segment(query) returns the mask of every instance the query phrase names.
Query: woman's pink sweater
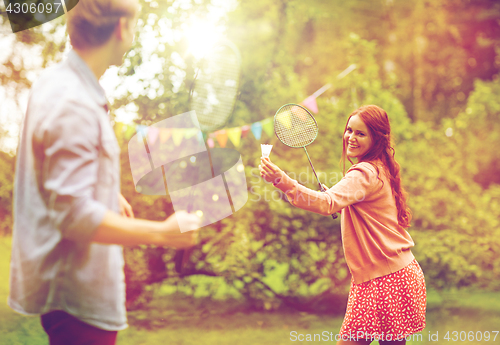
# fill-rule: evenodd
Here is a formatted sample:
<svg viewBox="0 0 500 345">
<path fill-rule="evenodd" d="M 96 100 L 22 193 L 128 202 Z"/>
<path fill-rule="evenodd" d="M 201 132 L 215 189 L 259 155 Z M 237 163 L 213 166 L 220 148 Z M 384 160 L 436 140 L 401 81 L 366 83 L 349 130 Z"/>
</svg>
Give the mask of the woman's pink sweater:
<svg viewBox="0 0 500 345">
<path fill-rule="evenodd" d="M 356 284 L 360 283 L 395 272 L 407 266 L 414 258 L 410 248 L 414 246 L 414 242 L 408 232 L 398 224 L 397 210 L 389 181 L 385 169 L 380 161 L 375 161 L 379 169 L 379 175 L 373 165 L 367 162 L 363 162 L 353 165 L 339 182 L 325 192 L 318 192 L 304 187 L 284 173 L 275 186 L 285 193 L 290 203 L 300 208 L 324 215 L 329 215 L 341 211 L 341 227 L 343 247 L 347 264 Z"/>
</svg>

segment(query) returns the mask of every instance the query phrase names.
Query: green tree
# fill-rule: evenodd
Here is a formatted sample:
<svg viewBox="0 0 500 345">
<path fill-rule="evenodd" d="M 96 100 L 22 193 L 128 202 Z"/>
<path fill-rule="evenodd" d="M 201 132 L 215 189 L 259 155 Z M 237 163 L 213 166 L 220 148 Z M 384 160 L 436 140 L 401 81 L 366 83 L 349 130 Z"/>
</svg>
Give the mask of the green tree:
<svg viewBox="0 0 500 345">
<path fill-rule="evenodd" d="M 220 24 L 226 26 L 226 35 L 239 47 L 243 59 L 241 92 L 228 127 L 239 126 L 271 117 L 282 104 L 300 101 L 328 82 L 334 86 L 318 99 L 320 132 L 318 139 L 307 149 L 323 182 L 330 187 L 342 177 L 338 162 L 341 153 L 342 133 L 348 115 L 361 104 L 378 104 L 387 111 L 391 119 L 398 160 L 401 164 L 404 183 L 410 194 L 410 206 L 415 214 L 410 232 L 416 242 L 415 252 L 432 287 L 442 287 L 474 285 L 498 289 L 500 269 L 495 257 L 499 250 L 499 192 L 496 173 L 499 105 L 495 97 L 499 93 L 498 81 L 472 82 L 474 78 L 495 79 L 499 64 L 492 52 L 496 46 L 496 3 L 489 1 L 387 1 L 383 2 L 349 1 L 314 1 L 284 0 L 272 3 L 259 1 L 242 1 L 226 16 L 220 16 Z M 289 206 L 276 190 L 258 178 L 260 142 L 248 138 L 240 148 L 249 187 L 249 202 L 234 215 L 202 229 L 201 241 L 181 277 L 173 269 L 175 251 L 166 248 L 140 247 L 126 249 L 127 295 L 132 308 L 148 300 L 160 282 L 195 287 L 194 276 L 220 276 L 233 289 L 257 306 L 270 309 L 285 303 L 304 309 L 314 307 L 315 302 L 346 290 L 349 278 L 342 251 L 339 222 Z M 188 93 L 198 61 L 187 54 L 189 43 L 182 35 L 184 24 L 195 15 L 205 16 L 216 4 L 209 1 L 143 1 L 135 44 L 119 71 L 120 86 L 133 82 L 133 87 L 122 87 L 112 96 L 112 119 L 126 108 L 139 114 L 134 124 L 149 125 L 188 110 Z M 20 92 L 29 87 L 39 69 L 60 60 L 67 43 L 62 18 L 52 23 L 49 34 L 36 28 L 15 34 L 13 51 L 2 67 L 1 83 Z M 169 197 L 140 195 L 134 188 L 128 161 L 128 139 L 117 122 L 116 131 L 122 151 L 122 191 L 134 208 L 137 217 L 162 220 L 173 212 Z M 310 188 L 318 187 L 303 152 L 285 147 L 274 138 L 263 134 L 262 142 L 275 144 L 271 159 Z M 0 156 L 0 215 L 11 215 L 13 158 Z M 22 56 L 27 49 L 40 52 L 42 60 L 39 66 L 28 66 Z M 336 75 L 353 63 L 357 68 L 340 81 Z M 217 294 L 215 282 L 207 293 L 213 296 Z"/>
</svg>

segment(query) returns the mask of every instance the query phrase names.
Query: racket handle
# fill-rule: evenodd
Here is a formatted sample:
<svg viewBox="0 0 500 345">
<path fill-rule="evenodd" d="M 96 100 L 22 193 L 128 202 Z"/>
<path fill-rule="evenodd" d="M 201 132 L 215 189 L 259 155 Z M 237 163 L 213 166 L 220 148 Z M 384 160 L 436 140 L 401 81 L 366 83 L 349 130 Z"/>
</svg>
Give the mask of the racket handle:
<svg viewBox="0 0 500 345">
<path fill-rule="evenodd" d="M 192 248 L 191 248 L 184 250 L 185 249 L 177 250 L 177 251 L 174 257 L 175 267 L 176 272 L 180 275 L 183 270 L 185 265 L 189 260 L 192 250 Z M 189 202 L 188 206 L 187 207 L 187 212 L 190 213 L 192 212 L 193 206 L 192 202 Z"/>
<path fill-rule="evenodd" d="M 189 260 L 190 257 L 194 247 L 190 247 L 192 248 L 186 249 L 178 250 L 175 255 L 174 259 L 175 263 L 175 269 L 177 273 L 181 274 L 186 264 Z"/>
<path fill-rule="evenodd" d="M 181 249 L 182 250 L 177 250 L 176 253 L 174 257 L 175 267 L 175 271 L 180 274 L 183 268 L 183 264 L 184 260 L 185 250 Z"/>
<path fill-rule="evenodd" d="M 319 184 L 321 192 L 325 192 L 326 190 L 320 182 Z M 333 214 L 331 214 L 332 219 L 335 219 L 333 220 L 337 219 L 337 214 L 335 213 Z"/>
</svg>

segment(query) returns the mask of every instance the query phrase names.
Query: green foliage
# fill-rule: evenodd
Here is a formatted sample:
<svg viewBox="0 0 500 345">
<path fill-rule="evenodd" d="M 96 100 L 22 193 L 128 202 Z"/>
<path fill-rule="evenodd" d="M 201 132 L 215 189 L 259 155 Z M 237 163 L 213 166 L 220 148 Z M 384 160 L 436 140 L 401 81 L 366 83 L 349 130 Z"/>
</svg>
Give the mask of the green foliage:
<svg viewBox="0 0 500 345">
<path fill-rule="evenodd" d="M 239 47 L 243 60 L 241 92 L 228 127 L 239 126 L 270 117 L 284 103 L 300 101 L 327 82 L 334 86 L 318 99 L 319 111 L 316 118 L 320 126 L 319 138 L 307 149 L 322 182 L 331 187 L 342 177 L 339 165 L 345 121 L 353 110 L 363 104 L 377 104 L 386 110 L 390 116 L 397 158 L 401 165 L 404 184 L 410 195 L 409 203 L 414 215 L 411 233 L 416 243 L 414 251 L 426 274 L 428 285 L 440 288 L 455 286 L 478 286 L 498 290 L 500 281 L 499 242 L 500 195 L 499 180 L 499 145 L 500 84 L 496 81 L 472 81 L 475 77 L 497 80 L 498 58 L 491 54 L 498 42 L 486 31 L 474 42 L 466 34 L 471 27 L 474 32 L 489 23 L 495 28 L 496 11 L 475 22 L 466 5 L 471 2 L 442 0 L 432 3 L 425 1 L 370 3 L 363 1 L 306 1 L 293 0 L 274 2 L 244 1 L 224 19 L 228 37 Z M 223 295 L 242 296 L 256 307 L 272 310 L 285 303 L 302 309 L 315 309 L 322 299 L 346 292 L 350 277 L 343 257 L 339 221 L 300 210 L 289 205 L 276 190 L 257 176 L 261 144 L 250 136 L 240 148 L 249 187 L 249 203 L 234 215 L 202 229 L 200 242 L 181 277 L 174 270 L 174 249 L 148 247 L 126 248 L 127 297 L 131 309 L 151 300 L 155 289 L 171 288 L 190 295 L 219 298 Z M 139 116 L 135 124 L 148 125 L 188 110 L 188 92 L 197 62 L 187 54 L 188 41 L 176 34 L 191 16 L 209 12 L 211 1 L 187 1 L 181 6 L 179 0 L 143 1 L 135 44 L 118 71 L 121 82 L 133 80 L 135 88 L 114 94 L 111 116 L 126 108 L 136 109 Z M 169 197 L 141 195 L 135 191 L 128 162 L 127 141 L 121 127 L 115 126 L 122 152 L 122 192 L 134 208 L 136 217 L 162 220 L 174 212 Z M 302 150 L 288 148 L 264 133 L 261 141 L 274 145 L 271 159 L 302 184 L 317 190 L 317 183 Z M 62 28 L 63 19 L 55 22 L 50 35 L 46 37 L 36 29 L 16 34 L 15 47 L 41 49 L 44 67 L 60 59 L 65 43 L 56 33 Z M 13 157 L 0 155 L 0 233 L 10 232 L 12 205 Z M 1 85 L 12 85 L 18 91 L 31 85 L 19 48 L 13 50 L 0 75 Z M 339 81 L 336 76 L 352 63 L 357 68 Z M 470 5 L 480 17 L 487 8 L 478 2 Z M 151 35 L 161 40 L 157 47 L 147 43 Z M 455 18 L 466 18 L 464 24 Z"/>
<path fill-rule="evenodd" d="M 0 237 L 11 233 L 12 221 L 12 212 L 13 192 L 14 176 L 15 158 L 5 153 L 0 151 Z"/>
<path fill-rule="evenodd" d="M 461 149 L 465 158 L 464 166 L 473 176 L 475 181 L 481 184 L 485 189 L 492 183 L 500 184 L 500 151 L 496 149 L 500 143 L 500 102 L 497 96 L 500 91 L 500 80 L 488 82 L 476 80 L 474 89 L 467 101 L 466 109 L 453 121 L 448 121 L 447 126 L 457 133 L 457 144 Z"/>
<path fill-rule="evenodd" d="M 265 344 L 290 344 L 290 331 L 306 334 L 321 334 L 324 330 L 337 334 L 341 323 L 345 299 L 339 309 L 330 307 L 327 313 L 318 315 L 286 309 L 272 312 L 257 312 L 239 301 L 227 301 L 221 302 L 204 299 L 186 299 L 176 293 L 166 296 L 156 295 L 148 306 L 140 310 L 135 310 L 128 313 L 129 328 L 119 332 L 117 343 L 122 345 L 155 344 L 163 342 L 167 339 L 172 343 L 187 344 L 199 344 L 201 338 L 204 344 L 240 344 L 244 345 Z M 439 332 L 440 337 L 450 330 L 481 332 L 496 330 L 499 323 L 500 302 L 499 293 L 460 290 L 438 292 L 429 289 L 427 308 L 427 325 L 421 341 L 408 341 L 408 345 L 437 344 L 427 340 L 426 334 Z M 47 344 L 47 337 L 42 328 L 39 317 L 29 317 L 15 313 L 3 302 L 0 306 L 0 337 L 4 345 L 31 344 Z M 10 239 L 4 236 L 0 241 L 0 299 L 6 301 L 8 292 L 8 272 L 10 253 Z"/>
<path fill-rule="evenodd" d="M 495 92 L 499 87 L 498 82 L 476 82 L 476 88 L 469 98 L 466 110 L 453 120 L 447 120 L 435 130 L 430 131 L 427 125 L 414 126 L 413 139 L 408 145 L 407 163 L 410 158 L 424 160 L 419 164 L 406 164 L 405 176 L 411 197 L 410 202 L 415 215 L 414 222 L 415 226 L 423 231 L 415 232 L 414 236 L 421 249 L 417 249 L 432 285 L 439 287 L 461 286 L 473 284 L 494 289 L 499 289 L 500 265 L 496 258 L 500 249 L 500 187 L 493 185 L 484 190 L 476 181 L 481 174 L 495 174 L 495 170 L 488 171 L 489 166 L 498 159 L 498 120 L 500 113 L 500 108 Z M 479 171 L 480 167 L 486 171 Z"/>
</svg>

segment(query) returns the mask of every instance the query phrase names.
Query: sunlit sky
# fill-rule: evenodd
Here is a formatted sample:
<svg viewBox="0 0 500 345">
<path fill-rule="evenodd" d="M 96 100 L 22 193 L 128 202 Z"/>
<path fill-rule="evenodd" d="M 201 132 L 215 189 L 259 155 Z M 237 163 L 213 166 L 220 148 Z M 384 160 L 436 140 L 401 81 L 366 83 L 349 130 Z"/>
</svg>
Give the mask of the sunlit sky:
<svg viewBox="0 0 500 345">
<path fill-rule="evenodd" d="M 143 47 L 143 61 L 148 61 L 135 69 L 135 74 L 124 79 L 118 76 L 118 67 L 112 66 L 103 76 L 100 81 L 111 103 L 130 91 L 134 99 L 143 93 L 152 99 L 158 96 L 157 91 L 162 93 L 162 84 L 153 77 L 162 69 L 162 62 L 158 56 L 154 54 L 156 49 L 163 50 L 166 45 L 172 45 L 185 37 L 189 43 L 187 54 L 191 54 L 198 59 L 219 39 L 224 38 L 225 27 L 219 24 L 221 19 L 237 7 L 237 0 L 212 0 L 209 10 L 205 16 L 193 15 L 182 24 L 180 30 L 173 30 L 167 18 L 161 18 L 156 27 L 150 26 L 155 22 L 151 20 L 144 24 L 144 29 L 136 34 L 136 39 L 140 39 Z M 0 150 L 13 153 L 17 147 L 19 131 L 26 109 L 29 94 L 29 90 L 24 91 L 20 96 L 12 88 L 0 86 L 0 126 L 8 131 L 7 137 L 0 140 Z M 41 47 L 25 47 L 21 44 L 17 43 L 14 48 L 22 50 L 23 63 L 29 69 L 34 69 L 27 76 L 31 81 L 35 81 L 42 71 Z M 174 64 L 173 69 L 173 77 L 171 81 L 174 86 L 174 92 L 180 88 L 185 78 L 184 66 L 184 57 L 175 51 L 171 57 Z M 0 32 L 0 63 L 4 63 L 11 53 L 15 43 L 14 36 L 11 32 Z M 131 104 L 116 111 L 118 122 L 130 123 L 137 115 L 135 104 Z M 186 0 L 177 0 L 168 10 L 173 13 L 178 9 L 189 10 L 191 3 Z M 48 35 L 52 26 L 50 22 L 29 30 L 39 30 Z M 58 31 L 55 38 L 62 40 L 66 39 L 65 27 Z M 72 48 L 67 41 L 65 54 Z M 15 96 L 20 100 L 19 108 L 14 101 Z M 14 61 L 15 65 L 20 65 L 20 61 Z M 1 69 L 0 64 L 0 73 L 5 73 Z M 129 54 L 135 54 L 132 50 Z"/>
</svg>

